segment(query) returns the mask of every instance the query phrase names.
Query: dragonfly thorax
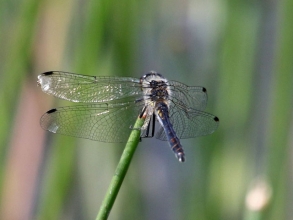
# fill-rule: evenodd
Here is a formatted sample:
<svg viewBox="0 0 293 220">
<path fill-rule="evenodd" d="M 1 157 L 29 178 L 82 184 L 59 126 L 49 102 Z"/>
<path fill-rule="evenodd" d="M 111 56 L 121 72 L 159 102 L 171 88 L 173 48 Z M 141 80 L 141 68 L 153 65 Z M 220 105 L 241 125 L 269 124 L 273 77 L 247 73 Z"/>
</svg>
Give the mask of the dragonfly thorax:
<svg viewBox="0 0 293 220">
<path fill-rule="evenodd" d="M 154 80 L 150 82 L 150 89 L 151 87 L 150 95 L 150 99 L 153 101 L 162 101 L 167 100 L 169 95 L 168 92 L 168 87 L 166 83 L 167 82 L 161 81 L 156 81 Z"/>
<path fill-rule="evenodd" d="M 169 97 L 171 93 L 167 79 L 165 78 L 160 74 L 153 71 L 150 72 L 142 77 L 141 77 L 140 81 L 144 95 L 145 100 L 149 102 L 157 102 L 162 101 L 168 104 Z"/>
</svg>

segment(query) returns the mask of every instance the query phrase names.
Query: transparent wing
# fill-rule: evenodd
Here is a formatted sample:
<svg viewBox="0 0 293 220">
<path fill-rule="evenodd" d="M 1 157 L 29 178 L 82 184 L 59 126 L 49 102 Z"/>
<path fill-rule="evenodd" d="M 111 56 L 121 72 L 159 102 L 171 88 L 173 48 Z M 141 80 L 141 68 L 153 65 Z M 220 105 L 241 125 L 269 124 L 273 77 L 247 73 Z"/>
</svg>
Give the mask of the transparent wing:
<svg viewBox="0 0 293 220">
<path fill-rule="evenodd" d="M 51 132 L 66 135 L 83 138 L 104 142 L 126 142 L 131 131 L 130 127 L 134 124 L 142 108 L 141 104 L 134 104 L 134 102 L 130 102 L 126 103 L 108 104 L 104 103 L 100 104 L 82 105 L 58 108 L 50 110 L 41 117 L 40 123 L 42 128 Z"/>
<path fill-rule="evenodd" d="M 127 77 L 108 77 L 88 76 L 76 74 L 66 72 L 54 71 L 50 71 L 42 74 L 38 76 L 38 84 L 45 93 L 56 96 L 56 97 L 74 102 L 83 102 L 87 103 L 106 102 L 121 99 L 128 97 L 133 97 L 135 98 L 141 96 L 141 88 L 139 84 L 139 79 L 135 78 Z"/>
<path fill-rule="evenodd" d="M 175 131 L 177 136 L 182 139 L 189 138 L 194 138 L 194 137 L 207 135 L 213 133 L 217 128 L 219 124 L 219 119 L 215 116 L 211 114 L 201 111 L 194 109 L 190 109 L 186 112 L 174 105 L 172 109 L 171 106 L 169 110 L 170 121 Z M 167 140 L 165 133 L 161 126 L 155 137 L 162 140 Z"/>
<path fill-rule="evenodd" d="M 169 97 L 172 102 L 180 108 L 186 109 L 193 108 L 191 109 L 203 110 L 206 108 L 207 102 L 207 92 L 205 88 L 204 87 L 192 86 L 188 86 L 182 83 L 175 81 L 169 81 L 170 89 L 171 89 L 171 93 Z"/>
</svg>

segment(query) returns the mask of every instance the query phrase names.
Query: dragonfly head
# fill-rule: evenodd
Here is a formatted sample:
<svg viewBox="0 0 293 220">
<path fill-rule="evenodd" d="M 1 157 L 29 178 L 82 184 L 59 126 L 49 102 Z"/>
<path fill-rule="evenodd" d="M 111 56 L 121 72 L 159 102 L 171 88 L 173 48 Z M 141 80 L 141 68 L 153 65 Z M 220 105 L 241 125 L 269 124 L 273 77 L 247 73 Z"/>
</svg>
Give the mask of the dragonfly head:
<svg viewBox="0 0 293 220">
<path fill-rule="evenodd" d="M 161 74 L 154 71 L 150 71 L 150 72 L 144 75 L 140 78 L 140 83 L 149 82 L 151 82 L 153 80 L 158 81 L 162 80 L 167 81 L 166 78 L 164 78 Z"/>
</svg>

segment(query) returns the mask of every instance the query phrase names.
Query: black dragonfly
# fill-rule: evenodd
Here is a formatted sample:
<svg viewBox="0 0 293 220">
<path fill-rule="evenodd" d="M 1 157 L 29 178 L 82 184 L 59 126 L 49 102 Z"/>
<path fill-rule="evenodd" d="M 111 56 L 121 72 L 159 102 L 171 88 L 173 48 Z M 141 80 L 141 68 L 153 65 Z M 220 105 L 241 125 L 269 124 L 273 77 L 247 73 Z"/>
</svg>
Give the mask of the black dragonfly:
<svg viewBox="0 0 293 220">
<path fill-rule="evenodd" d="M 218 117 L 203 111 L 206 107 L 207 103 L 207 92 L 204 87 L 192 86 L 188 86 L 182 83 L 175 81 L 169 81 L 160 74 L 152 71 L 139 78 L 123 77 L 114 77 L 88 76 L 66 72 L 56 71 L 49 71 L 38 76 L 38 84 L 45 93 L 70 101 L 84 103 L 79 105 L 58 108 L 47 111 L 41 118 L 40 123 L 42 128 L 51 132 L 78 137 L 90 139 L 103 142 L 126 142 L 137 117 L 144 117 L 145 121 L 141 129 L 141 137 L 155 137 L 164 141 L 168 141 L 171 148 L 180 162 L 184 162 L 185 158 L 184 152 L 179 139 L 190 138 L 211 134 L 217 129 L 219 122 Z M 156 120 L 159 128 L 155 129 Z"/>
</svg>

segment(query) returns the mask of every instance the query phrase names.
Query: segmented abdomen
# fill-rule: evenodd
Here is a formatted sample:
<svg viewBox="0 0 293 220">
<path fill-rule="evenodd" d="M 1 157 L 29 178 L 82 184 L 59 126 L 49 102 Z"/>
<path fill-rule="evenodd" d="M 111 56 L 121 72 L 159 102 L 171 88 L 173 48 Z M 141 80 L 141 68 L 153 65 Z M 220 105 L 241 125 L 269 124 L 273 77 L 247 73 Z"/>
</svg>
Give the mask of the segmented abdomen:
<svg viewBox="0 0 293 220">
<path fill-rule="evenodd" d="M 168 106 L 163 102 L 158 102 L 156 105 L 156 114 L 159 121 L 161 125 L 164 129 L 167 139 L 171 148 L 180 162 L 184 162 L 185 161 L 185 157 L 183 149 L 179 139 L 176 134 L 170 121 L 169 116 Z"/>
</svg>

